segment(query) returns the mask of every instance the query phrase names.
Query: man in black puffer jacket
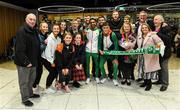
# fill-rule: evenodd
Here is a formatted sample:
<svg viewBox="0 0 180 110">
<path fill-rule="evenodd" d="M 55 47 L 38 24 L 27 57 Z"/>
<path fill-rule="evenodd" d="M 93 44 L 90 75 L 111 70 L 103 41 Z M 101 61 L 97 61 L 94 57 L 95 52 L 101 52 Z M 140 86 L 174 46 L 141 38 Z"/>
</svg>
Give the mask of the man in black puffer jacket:
<svg viewBox="0 0 180 110">
<path fill-rule="evenodd" d="M 16 35 L 15 54 L 15 63 L 17 66 L 19 83 L 22 102 L 25 106 L 33 106 L 33 103 L 29 100 L 27 99 L 32 98 L 37 98 L 41 97 L 37 94 L 33 94 L 32 86 L 36 77 L 36 68 L 38 59 L 39 49 L 40 48 L 39 44 L 38 35 L 35 27 L 36 21 L 36 16 L 33 14 L 31 13 L 26 16 L 26 21 L 24 25 L 19 29 Z"/>
</svg>

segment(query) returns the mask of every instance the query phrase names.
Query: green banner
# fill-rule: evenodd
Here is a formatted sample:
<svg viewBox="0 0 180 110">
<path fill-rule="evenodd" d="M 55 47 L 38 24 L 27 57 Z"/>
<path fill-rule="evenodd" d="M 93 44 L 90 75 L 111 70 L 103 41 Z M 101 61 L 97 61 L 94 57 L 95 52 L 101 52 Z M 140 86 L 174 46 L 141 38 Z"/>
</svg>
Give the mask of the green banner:
<svg viewBox="0 0 180 110">
<path fill-rule="evenodd" d="M 155 46 L 150 46 L 146 48 L 135 49 L 137 50 L 123 51 L 104 51 L 104 55 L 131 55 L 146 54 L 160 54 L 160 49 L 159 48 L 155 48 Z"/>
</svg>

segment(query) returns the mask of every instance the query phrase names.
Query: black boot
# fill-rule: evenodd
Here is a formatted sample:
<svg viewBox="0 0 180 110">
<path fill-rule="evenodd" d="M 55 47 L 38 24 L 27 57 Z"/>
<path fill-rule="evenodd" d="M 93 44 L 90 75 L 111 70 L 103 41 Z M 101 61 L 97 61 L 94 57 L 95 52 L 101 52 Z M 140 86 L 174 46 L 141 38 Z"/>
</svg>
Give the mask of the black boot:
<svg viewBox="0 0 180 110">
<path fill-rule="evenodd" d="M 152 85 L 151 79 L 149 79 L 147 80 L 147 84 L 145 90 L 145 91 L 149 91 L 151 89 Z"/>
<path fill-rule="evenodd" d="M 121 82 L 122 86 L 123 85 L 128 81 L 125 79 L 123 79 Z"/>
<path fill-rule="evenodd" d="M 133 72 L 131 75 L 131 80 L 135 80 L 135 77 Z"/>
<path fill-rule="evenodd" d="M 139 82 L 143 80 L 142 78 L 139 78 L 135 81 L 138 82 Z"/>
<path fill-rule="evenodd" d="M 126 82 L 129 87 L 131 84 L 131 80 L 129 79 L 128 78 Z"/>
<path fill-rule="evenodd" d="M 80 88 L 80 83 L 77 81 L 73 81 L 73 86 L 77 88 Z"/>
<path fill-rule="evenodd" d="M 143 80 L 145 81 L 138 87 L 145 87 L 147 84 L 147 79 Z"/>
</svg>

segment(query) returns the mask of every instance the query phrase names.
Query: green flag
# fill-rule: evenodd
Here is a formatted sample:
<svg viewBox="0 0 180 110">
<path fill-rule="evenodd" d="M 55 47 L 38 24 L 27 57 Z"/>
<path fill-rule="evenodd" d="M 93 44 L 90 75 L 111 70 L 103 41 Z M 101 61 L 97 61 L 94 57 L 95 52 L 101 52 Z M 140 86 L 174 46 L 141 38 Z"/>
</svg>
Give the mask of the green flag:
<svg viewBox="0 0 180 110">
<path fill-rule="evenodd" d="M 160 54 L 160 49 L 159 48 L 155 48 L 155 46 L 150 46 L 146 48 L 135 49 L 137 50 L 123 51 L 104 51 L 104 55 L 131 55 L 146 54 Z"/>
</svg>

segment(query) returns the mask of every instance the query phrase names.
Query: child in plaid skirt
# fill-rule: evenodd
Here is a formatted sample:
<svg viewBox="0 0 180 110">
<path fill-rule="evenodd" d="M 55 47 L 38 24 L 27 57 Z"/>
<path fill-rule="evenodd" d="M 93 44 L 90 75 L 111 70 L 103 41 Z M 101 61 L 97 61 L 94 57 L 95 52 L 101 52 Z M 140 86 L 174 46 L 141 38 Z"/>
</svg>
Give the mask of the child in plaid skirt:
<svg viewBox="0 0 180 110">
<path fill-rule="evenodd" d="M 79 88 L 80 86 L 79 82 L 77 81 L 81 81 L 86 79 L 84 70 L 85 58 L 85 44 L 82 40 L 82 35 L 79 33 L 77 33 L 74 39 L 74 45 L 75 49 L 74 56 L 74 60 L 73 75 L 73 83 L 74 87 L 75 87 Z"/>
</svg>

